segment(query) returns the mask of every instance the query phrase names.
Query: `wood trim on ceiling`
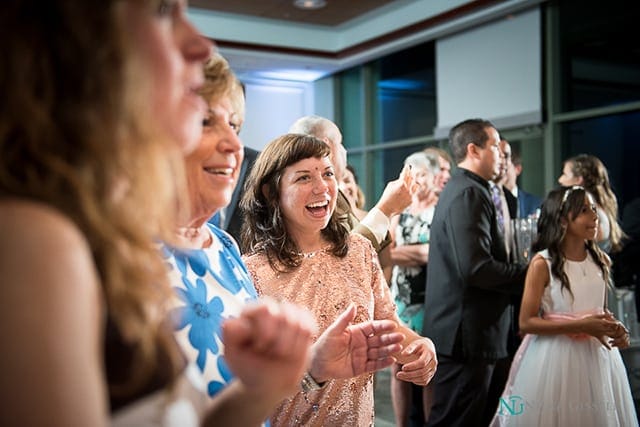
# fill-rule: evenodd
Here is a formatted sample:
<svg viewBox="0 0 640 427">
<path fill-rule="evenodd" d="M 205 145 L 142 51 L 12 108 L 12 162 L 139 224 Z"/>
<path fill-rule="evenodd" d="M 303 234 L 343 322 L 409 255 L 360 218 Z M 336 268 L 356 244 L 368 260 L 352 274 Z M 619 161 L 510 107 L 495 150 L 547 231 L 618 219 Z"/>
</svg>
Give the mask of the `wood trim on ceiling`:
<svg viewBox="0 0 640 427">
<path fill-rule="evenodd" d="M 402 38 L 414 33 L 422 31 L 434 26 L 456 19 L 480 9 L 502 2 L 504 0 L 476 0 L 459 7 L 423 20 L 411 25 L 406 26 L 366 41 L 335 52 L 324 50 L 293 48 L 281 46 L 270 46 L 254 43 L 250 43 L 219 39 L 212 39 L 219 47 L 224 48 L 283 54 L 321 58 L 325 59 L 340 60 L 372 49 L 378 46 L 383 45 Z"/>
</svg>

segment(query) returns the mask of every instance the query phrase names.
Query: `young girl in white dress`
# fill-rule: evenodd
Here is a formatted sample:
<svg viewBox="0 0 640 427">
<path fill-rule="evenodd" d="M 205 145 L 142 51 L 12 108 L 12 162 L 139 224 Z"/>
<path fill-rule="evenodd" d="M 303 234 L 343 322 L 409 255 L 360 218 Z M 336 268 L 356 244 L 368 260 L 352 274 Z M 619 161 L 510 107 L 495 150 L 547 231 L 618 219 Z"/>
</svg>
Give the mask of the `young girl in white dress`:
<svg viewBox="0 0 640 427">
<path fill-rule="evenodd" d="M 507 383 L 491 426 L 598 426 L 637 426 L 638 422 L 626 372 L 618 347 L 623 348 L 629 345 L 628 331 L 605 308 L 605 292 L 609 277 L 610 259 L 594 242 L 598 228 L 598 218 L 593 197 L 581 186 L 561 188 L 550 192 L 543 206 L 538 225 L 538 234 L 533 250 L 538 252 L 531 262 L 526 279 L 519 320 L 521 332 L 527 334 L 515 356 Z"/>
</svg>

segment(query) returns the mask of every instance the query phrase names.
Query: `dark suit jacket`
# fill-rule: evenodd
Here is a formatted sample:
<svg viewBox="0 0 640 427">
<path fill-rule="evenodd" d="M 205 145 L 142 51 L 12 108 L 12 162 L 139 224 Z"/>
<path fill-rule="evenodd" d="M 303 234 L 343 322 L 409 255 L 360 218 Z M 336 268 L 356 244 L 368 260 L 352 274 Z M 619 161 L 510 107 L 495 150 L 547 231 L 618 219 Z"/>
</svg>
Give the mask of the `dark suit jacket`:
<svg viewBox="0 0 640 427">
<path fill-rule="evenodd" d="M 224 221 L 222 225 L 222 228 L 231 234 L 236 241 L 240 241 L 240 232 L 243 220 L 243 216 L 238 208 L 238 205 L 243 193 L 245 181 L 249 174 L 254 162 L 259 154 L 259 151 L 246 147 L 244 149 L 244 158 L 238 178 L 237 184 L 233 192 L 231 200 L 229 204 L 225 209 Z"/>
<path fill-rule="evenodd" d="M 490 195 L 488 181 L 467 170 L 459 167 L 440 195 L 431 227 L 429 263 L 429 270 L 426 289 L 423 335 L 430 337 L 435 344 L 438 353 L 462 360 L 477 360 L 494 361 L 508 356 L 506 345 L 510 321 L 510 296 L 522 294 L 526 265 L 508 263 L 503 236 L 498 227 L 495 208 Z"/>
<path fill-rule="evenodd" d="M 517 218 L 518 208 L 519 210 L 518 204 L 518 200 L 507 188 L 503 186 L 502 189 L 505 195 L 505 200 L 506 198 L 509 214 L 510 219 L 514 219 Z"/>
<path fill-rule="evenodd" d="M 519 188 L 518 189 L 518 195 L 517 199 L 518 203 L 518 218 L 525 218 L 533 213 L 540 207 L 542 203 L 542 199 Z"/>
</svg>

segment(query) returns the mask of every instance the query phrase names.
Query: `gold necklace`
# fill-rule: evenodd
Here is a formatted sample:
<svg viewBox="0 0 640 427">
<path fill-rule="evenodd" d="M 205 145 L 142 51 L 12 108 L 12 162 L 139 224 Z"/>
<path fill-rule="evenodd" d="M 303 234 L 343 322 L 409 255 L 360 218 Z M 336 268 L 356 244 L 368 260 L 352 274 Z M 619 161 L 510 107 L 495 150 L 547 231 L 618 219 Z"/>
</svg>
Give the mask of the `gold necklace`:
<svg viewBox="0 0 640 427">
<path fill-rule="evenodd" d="M 587 264 L 588 256 L 582 261 L 578 261 L 568 260 L 571 264 L 576 266 L 582 273 L 583 277 L 587 277 L 587 270 L 588 266 Z"/>
<path fill-rule="evenodd" d="M 586 262 L 586 258 L 585 260 L 578 263 L 579 266 L 583 274 L 583 277 L 586 277 L 586 267 L 587 269 Z"/>
<path fill-rule="evenodd" d="M 297 255 L 303 258 L 308 259 L 315 257 L 316 255 L 329 249 L 329 246 L 327 246 L 317 250 L 309 252 L 297 252 Z"/>
</svg>

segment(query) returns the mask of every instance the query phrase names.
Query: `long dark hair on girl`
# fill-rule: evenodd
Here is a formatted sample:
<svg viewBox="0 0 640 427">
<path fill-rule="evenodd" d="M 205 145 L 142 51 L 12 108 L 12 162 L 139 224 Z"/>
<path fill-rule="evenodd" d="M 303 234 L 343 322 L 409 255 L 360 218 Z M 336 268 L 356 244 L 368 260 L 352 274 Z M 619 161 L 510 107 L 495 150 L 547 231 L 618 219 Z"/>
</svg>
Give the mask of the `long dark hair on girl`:
<svg viewBox="0 0 640 427">
<path fill-rule="evenodd" d="M 561 246 L 566 233 L 566 221 L 572 221 L 579 215 L 584 205 L 585 195 L 590 194 L 583 187 L 574 186 L 572 187 L 561 187 L 550 192 L 543 203 L 537 227 L 537 235 L 532 247 L 532 251 L 536 252 L 547 249 L 551 260 L 551 273 L 561 281 L 561 289 L 566 289 L 572 294 L 568 278 L 564 270 L 565 261 L 566 259 Z M 587 251 L 602 271 L 604 280 L 608 285 L 610 271 L 609 267 L 610 263 L 608 257 L 598 246 L 594 240 L 585 240 L 585 246 Z"/>
</svg>

